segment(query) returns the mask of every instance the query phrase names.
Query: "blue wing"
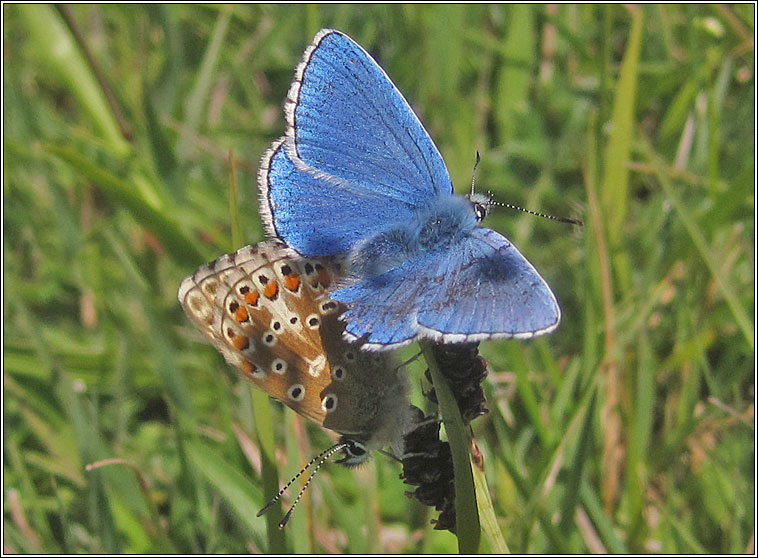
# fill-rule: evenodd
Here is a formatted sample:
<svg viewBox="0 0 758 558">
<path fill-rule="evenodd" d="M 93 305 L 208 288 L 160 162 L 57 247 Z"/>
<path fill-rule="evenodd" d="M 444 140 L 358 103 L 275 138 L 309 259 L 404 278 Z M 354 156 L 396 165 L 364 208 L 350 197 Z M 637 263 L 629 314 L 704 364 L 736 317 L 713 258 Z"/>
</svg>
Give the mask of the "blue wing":
<svg viewBox="0 0 758 558">
<path fill-rule="evenodd" d="M 289 127 L 287 134 L 293 141 L 294 152 L 290 154 L 307 165 L 345 181 L 379 193 L 397 203 L 421 206 L 430 196 L 453 193 L 453 187 L 443 160 L 435 145 L 405 99 L 384 71 L 364 49 L 341 32 L 325 29 L 318 33 L 298 69 L 285 106 Z"/>
<path fill-rule="evenodd" d="M 375 278 L 335 291 L 331 296 L 349 306 L 343 317 L 347 322 L 347 335 L 362 339 L 368 348 L 385 348 L 410 342 L 417 338 L 428 338 L 445 343 L 472 342 L 495 338 L 527 338 L 553 331 L 560 319 L 560 310 L 554 295 L 544 280 L 533 267 L 506 238 L 492 230 L 476 227 L 469 235 L 449 250 L 430 252 L 396 267 Z"/>
<path fill-rule="evenodd" d="M 285 148 L 286 139 L 282 138 L 273 144 L 264 157 L 259 170 L 260 210 L 269 236 L 280 238 L 302 255 L 313 257 L 346 253 L 364 235 L 371 235 L 386 228 L 388 222 L 406 219 L 412 214 L 410 208 L 392 206 L 384 202 L 380 193 L 355 187 L 349 184 L 331 180 L 328 176 L 298 169 Z"/>
<path fill-rule="evenodd" d="M 401 221 L 434 196 L 453 194 L 452 183 L 440 153 L 404 98 L 386 74 L 365 50 L 344 34 L 331 30 L 322 30 L 316 36 L 298 68 L 285 105 L 288 126 L 285 144 L 278 143 L 264 156 L 262 166 L 269 169 L 259 181 L 261 196 L 261 211 L 268 229 L 299 250 L 288 234 L 303 237 L 313 233 L 312 217 L 328 212 L 326 227 L 314 229 L 318 233 L 333 237 L 340 233 L 348 237 L 337 245 L 342 248 L 376 232 L 375 226 L 378 221 L 388 223 Z M 301 252 L 311 256 L 335 254 L 337 249 L 326 252 Z M 349 219 L 357 203 L 362 219 Z M 338 226 L 335 221 L 348 217 L 349 223 Z M 286 227 L 279 223 L 284 219 L 289 222 Z"/>
</svg>

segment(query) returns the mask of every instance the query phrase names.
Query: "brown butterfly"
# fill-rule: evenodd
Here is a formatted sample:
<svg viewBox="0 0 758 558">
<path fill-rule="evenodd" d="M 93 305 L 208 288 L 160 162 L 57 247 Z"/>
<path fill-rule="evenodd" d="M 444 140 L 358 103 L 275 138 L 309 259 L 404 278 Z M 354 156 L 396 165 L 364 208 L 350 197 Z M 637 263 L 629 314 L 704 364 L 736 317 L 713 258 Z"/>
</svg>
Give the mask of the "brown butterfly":
<svg viewBox="0 0 758 558">
<path fill-rule="evenodd" d="M 401 436 L 409 416 L 407 386 L 404 376 L 387 352 L 362 352 L 358 346 L 343 339 L 344 323 L 338 319 L 345 307 L 328 297 L 327 289 L 334 279 L 329 262 L 295 256 L 280 240 L 269 240 L 221 257 L 199 269 L 180 284 L 178 298 L 187 315 L 204 335 L 238 371 L 268 394 L 314 422 L 343 435 L 346 464 L 359 464 L 368 458 L 368 450 L 390 444 L 398 455 L 402 454 Z"/>
</svg>

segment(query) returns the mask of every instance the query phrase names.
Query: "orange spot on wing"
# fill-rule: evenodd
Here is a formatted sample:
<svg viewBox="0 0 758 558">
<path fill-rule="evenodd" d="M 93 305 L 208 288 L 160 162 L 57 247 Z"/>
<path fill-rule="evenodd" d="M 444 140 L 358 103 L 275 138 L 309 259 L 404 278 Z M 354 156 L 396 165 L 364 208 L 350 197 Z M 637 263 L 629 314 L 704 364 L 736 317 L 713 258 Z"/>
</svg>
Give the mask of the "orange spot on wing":
<svg viewBox="0 0 758 558">
<path fill-rule="evenodd" d="M 252 306 L 256 306 L 258 302 L 259 298 L 259 293 L 256 291 L 248 291 L 244 296 L 245 302 L 250 305 Z"/>
<path fill-rule="evenodd" d="M 289 274 L 284 277 L 284 284 L 287 289 L 295 293 L 298 289 L 300 284 L 300 279 L 297 275 L 293 274 Z"/>
<path fill-rule="evenodd" d="M 242 351 L 249 347 L 249 340 L 247 337 L 240 335 L 233 337 L 232 343 L 237 350 Z"/>
<path fill-rule="evenodd" d="M 242 361 L 241 367 L 244 372 L 249 375 L 253 375 L 255 371 L 255 369 L 253 365 L 248 361 L 244 360 L 245 361 Z"/>
<path fill-rule="evenodd" d="M 239 306 L 234 313 L 234 317 L 237 322 L 240 323 L 246 322 L 249 318 L 248 313 L 244 306 Z"/>
<path fill-rule="evenodd" d="M 277 295 L 278 291 L 278 284 L 274 281 L 268 281 L 265 286 L 263 293 L 267 298 L 272 299 Z"/>
</svg>

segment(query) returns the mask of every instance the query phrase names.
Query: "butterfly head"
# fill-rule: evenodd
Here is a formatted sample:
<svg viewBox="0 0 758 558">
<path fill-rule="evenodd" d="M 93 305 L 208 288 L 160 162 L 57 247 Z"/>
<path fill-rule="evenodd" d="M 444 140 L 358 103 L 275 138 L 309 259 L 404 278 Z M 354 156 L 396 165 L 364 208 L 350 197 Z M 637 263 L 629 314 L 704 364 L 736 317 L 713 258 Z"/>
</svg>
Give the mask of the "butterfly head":
<svg viewBox="0 0 758 558">
<path fill-rule="evenodd" d="M 354 438 L 347 436 L 342 436 L 339 441 L 340 444 L 345 444 L 341 451 L 343 452 L 344 457 L 336 461 L 337 462 L 349 468 L 356 467 L 368 461 L 371 453 L 364 443 Z"/>
<path fill-rule="evenodd" d="M 492 206 L 496 204 L 489 195 L 487 195 L 480 193 L 473 192 L 467 197 L 472 205 L 476 218 L 477 222 L 482 222 L 488 215 Z"/>
</svg>

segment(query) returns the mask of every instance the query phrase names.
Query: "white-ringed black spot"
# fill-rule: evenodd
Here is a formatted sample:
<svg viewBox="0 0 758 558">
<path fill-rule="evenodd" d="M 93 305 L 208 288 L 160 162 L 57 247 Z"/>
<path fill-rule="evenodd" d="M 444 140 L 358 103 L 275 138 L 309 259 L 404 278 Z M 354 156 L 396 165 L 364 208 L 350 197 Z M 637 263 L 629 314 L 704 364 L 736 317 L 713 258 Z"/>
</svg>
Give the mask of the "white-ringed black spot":
<svg viewBox="0 0 758 558">
<path fill-rule="evenodd" d="M 271 367 L 272 371 L 278 374 L 284 374 L 287 369 L 287 363 L 283 359 L 277 358 L 272 361 Z"/>
<path fill-rule="evenodd" d="M 315 314 L 310 314 L 306 319 L 306 323 L 309 328 L 314 329 L 318 328 L 321 322 L 319 317 Z"/>
<path fill-rule="evenodd" d="M 332 376 L 334 380 L 341 380 L 345 377 L 346 373 L 346 371 L 344 367 L 338 365 L 333 368 L 332 372 Z"/>
<path fill-rule="evenodd" d="M 263 335 L 262 340 L 262 341 L 266 346 L 271 347 L 275 345 L 278 339 L 277 338 L 272 332 L 268 332 Z"/>
<path fill-rule="evenodd" d="M 335 301 L 329 300 L 329 301 L 322 303 L 321 308 L 323 313 L 327 313 L 337 308 L 337 304 Z"/>
<path fill-rule="evenodd" d="M 338 399 L 335 394 L 328 394 L 323 398 L 321 402 L 322 408 L 327 414 L 333 412 L 337 407 L 337 403 Z"/>
<path fill-rule="evenodd" d="M 291 401 L 298 402 L 303 400 L 305 396 L 305 387 L 301 384 L 294 384 L 289 387 L 287 391 L 287 395 Z"/>
</svg>

